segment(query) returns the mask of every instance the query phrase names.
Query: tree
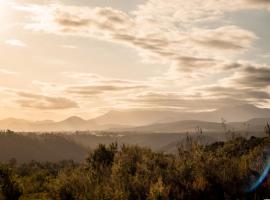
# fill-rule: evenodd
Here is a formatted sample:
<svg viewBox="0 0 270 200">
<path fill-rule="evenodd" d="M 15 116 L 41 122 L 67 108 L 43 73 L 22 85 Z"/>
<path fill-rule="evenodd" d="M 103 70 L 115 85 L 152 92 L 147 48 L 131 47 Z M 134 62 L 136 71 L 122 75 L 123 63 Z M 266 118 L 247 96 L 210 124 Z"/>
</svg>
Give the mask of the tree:
<svg viewBox="0 0 270 200">
<path fill-rule="evenodd" d="M 267 121 L 267 125 L 265 127 L 265 132 L 270 138 L 270 126 L 268 122 Z"/>
<path fill-rule="evenodd" d="M 89 167 L 95 170 L 102 170 L 103 168 L 110 167 L 112 164 L 113 163 L 115 154 L 117 150 L 117 144 L 114 143 L 107 147 L 105 145 L 101 144 L 99 146 L 93 153 L 91 153 L 87 159 L 87 163 Z"/>
</svg>

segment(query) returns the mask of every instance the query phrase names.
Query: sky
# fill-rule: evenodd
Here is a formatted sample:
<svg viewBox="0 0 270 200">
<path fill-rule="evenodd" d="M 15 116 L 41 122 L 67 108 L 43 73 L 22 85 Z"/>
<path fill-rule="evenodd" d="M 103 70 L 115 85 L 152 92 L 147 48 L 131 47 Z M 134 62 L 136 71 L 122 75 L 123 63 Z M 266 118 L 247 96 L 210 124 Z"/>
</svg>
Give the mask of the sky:
<svg viewBox="0 0 270 200">
<path fill-rule="evenodd" d="M 191 0 L 187 1 L 181 0 L 68 0 L 0 0 L 0 118 L 12 117 L 33 120 L 42 120 L 47 119 L 60 120 L 74 115 L 89 119 L 112 110 L 142 109 L 147 110 L 170 110 L 182 112 L 195 112 L 210 111 L 228 106 L 249 104 L 264 108 L 270 108 L 270 6 L 270 0 Z"/>
</svg>

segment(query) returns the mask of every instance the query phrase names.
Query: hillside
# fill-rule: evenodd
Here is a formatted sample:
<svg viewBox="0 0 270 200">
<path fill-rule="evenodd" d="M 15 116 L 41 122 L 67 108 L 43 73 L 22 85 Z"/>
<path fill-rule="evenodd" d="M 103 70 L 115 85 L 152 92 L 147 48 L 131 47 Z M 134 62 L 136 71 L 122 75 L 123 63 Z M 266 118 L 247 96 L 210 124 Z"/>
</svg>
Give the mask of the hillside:
<svg viewBox="0 0 270 200">
<path fill-rule="evenodd" d="M 77 144 L 71 140 L 69 140 L 64 137 L 57 135 L 50 134 L 44 135 L 40 135 L 30 134 L 26 135 L 11 133 L 0 133 L 0 162 L 6 162 L 13 158 L 14 158 L 19 162 L 28 162 L 32 160 L 41 161 L 52 161 L 54 162 L 64 160 L 73 160 L 77 162 L 81 162 L 85 157 L 87 153 L 87 149 L 82 146 Z"/>
<path fill-rule="evenodd" d="M 264 133 L 264 128 L 267 123 L 270 122 L 270 118 L 255 118 L 250 120 L 242 122 L 232 122 L 223 124 L 220 122 L 212 122 L 193 120 L 187 120 L 168 123 L 161 123 L 153 124 L 145 126 L 133 127 L 135 128 L 118 129 L 118 131 L 141 132 L 151 132 L 160 133 L 164 132 L 171 133 L 187 133 L 185 132 L 193 133 L 199 131 L 196 129 L 200 128 L 204 133 L 221 133 L 229 130 L 238 133 L 244 133 L 249 132 L 255 135 L 260 135 Z"/>
<path fill-rule="evenodd" d="M 87 132 L 88 133 L 64 134 L 52 134 L 16 133 L 8 132 L 0 134 L 0 162 L 6 162 L 13 158 L 14 158 L 19 162 L 28 162 L 32 160 L 41 161 L 49 161 L 72 160 L 80 162 L 84 159 L 88 151 L 96 148 L 101 144 L 109 145 L 116 142 L 120 145 L 137 145 L 141 147 L 145 147 L 150 148 L 155 151 L 163 151 L 169 153 L 176 153 L 171 149 L 177 149 L 179 144 L 185 144 L 186 134 L 170 133 L 146 133 L 137 134 L 128 132 L 120 134 L 118 133 L 102 132 L 95 134 Z M 204 134 L 200 144 L 206 145 L 217 141 L 224 140 L 221 138 L 224 138 L 222 134 L 208 135 Z M 196 138 L 197 134 L 190 134 L 190 136 Z"/>
</svg>

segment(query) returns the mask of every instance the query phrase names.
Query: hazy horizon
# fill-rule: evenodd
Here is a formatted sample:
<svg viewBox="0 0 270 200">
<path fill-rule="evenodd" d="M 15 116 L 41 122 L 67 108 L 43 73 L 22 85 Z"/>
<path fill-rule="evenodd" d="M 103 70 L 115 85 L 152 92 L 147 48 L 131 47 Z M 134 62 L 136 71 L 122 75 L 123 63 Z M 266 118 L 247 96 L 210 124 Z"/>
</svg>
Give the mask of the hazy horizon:
<svg viewBox="0 0 270 200">
<path fill-rule="evenodd" d="M 130 1 L 118 0 L 68 1 L 54 0 L 0 0 L 0 53 L 0 96 L 1 100 L 0 111 L 1 119 L 12 117 L 34 121 L 49 120 L 59 121 L 72 116 L 78 116 L 85 119 L 91 119 L 113 110 L 154 110 L 186 112 L 195 112 L 213 111 L 227 106 L 254 105 L 261 108 L 270 108 L 270 66 L 270 56 L 269 1 L 253 0 L 216 1 L 212 0 L 201 1 L 193 0 L 189 1 L 141 0 Z M 240 116 L 242 113 L 233 113 Z"/>
<path fill-rule="evenodd" d="M 25 120 L 31 122 L 37 122 L 48 121 L 59 122 L 72 118 L 79 118 L 83 120 L 93 120 L 104 117 L 104 116 L 113 115 L 117 115 L 126 114 L 128 115 L 134 113 L 158 113 L 162 114 L 165 113 L 169 116 L 172 114 L 179 114 L 179 116 L 187 114 L 191 114 L 192 116 L 196 116 L 196 114 L 200 115 L 201 114 L 211 114 L 217 112 L 221 113 L 221 115 L 215 120 L 207 120 L 192 118 L 187 117 L 183 117 L 178 120 L 176 119 L 172 121 L 194 120 L 207 121 L 216 121 L 214 122 L 220 121 L 223 119 L 227 121 L 229 119 L 224 119 L 226 118 L 222 116 L 223 111 L 227 109 L 231 109 L 229 110 L 235 109 L 235 112 L 239 112 L 239 108 L 243 108 L 240 110 L 250 110 L 256 109 L 259 113 L 259 116 L 253 115 L 255 116 L 249 116 L 245 114 L 241 121 L 241 116 L 238 120 L 228 121 L 229 122 L 245 121 L 250 120 L 256 118 L 267 118 L 268 114 L 260 113 L 261 112 L 265 110 L 270 113 L 270 109 L 266 108 L 260 108 L 256 106 L 249 104 L 242 104 L 244 105 L 236 106 L 229 106 L 221 107 L 220 109 L 201 111 L 196 111 L 192 112 L 186 111 L 183 112 L 179 111 L 166 110 L 146 109 L 141 108 L 135 109 L 121 109 L 115 110 L 117 109 L 110 110 L 102 114 L 100 114 L 94 117 L 89 118 L 85 118 L 78 115 L 71 115 L 58 120 L 55 120 L 48 118 L 42 120 L 34 119 L 33 120 L 25 118 L 8 117 L 0 118 L 0 122 L 2 120 L 12 119 Z M 236 113 L 232 113 L 233 116 Z M 144 116 L 139 116 L 142 117 Z"/>
</svg>

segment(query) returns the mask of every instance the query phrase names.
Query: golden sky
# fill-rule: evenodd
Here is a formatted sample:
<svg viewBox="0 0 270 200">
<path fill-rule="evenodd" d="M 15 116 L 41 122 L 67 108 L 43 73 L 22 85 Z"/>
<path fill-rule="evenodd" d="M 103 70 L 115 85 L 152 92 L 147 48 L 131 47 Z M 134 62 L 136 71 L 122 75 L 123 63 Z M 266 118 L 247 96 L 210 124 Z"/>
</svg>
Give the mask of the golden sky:
<svg viewBox="0 0 270 200">
<path fill-rule="evenodd" d="M 75 114 L 85 118 L 91 118 L 111 110 L 136 109 L 191 111 L 197 112 L 211 110 L 230 105 L 251 104 L 262 107 L 270 107 L 270 44 L 270 31 L 269 27 L 270 15 L 270 0 L 264 0 L 188 0 L 134 0 L 130 1 L 122 0 L 50 0 L 0 0 L 0 114 L 1 118 L 12 117 L 35 120 L 50 119 L 59 120 Z"/>
</svg>

